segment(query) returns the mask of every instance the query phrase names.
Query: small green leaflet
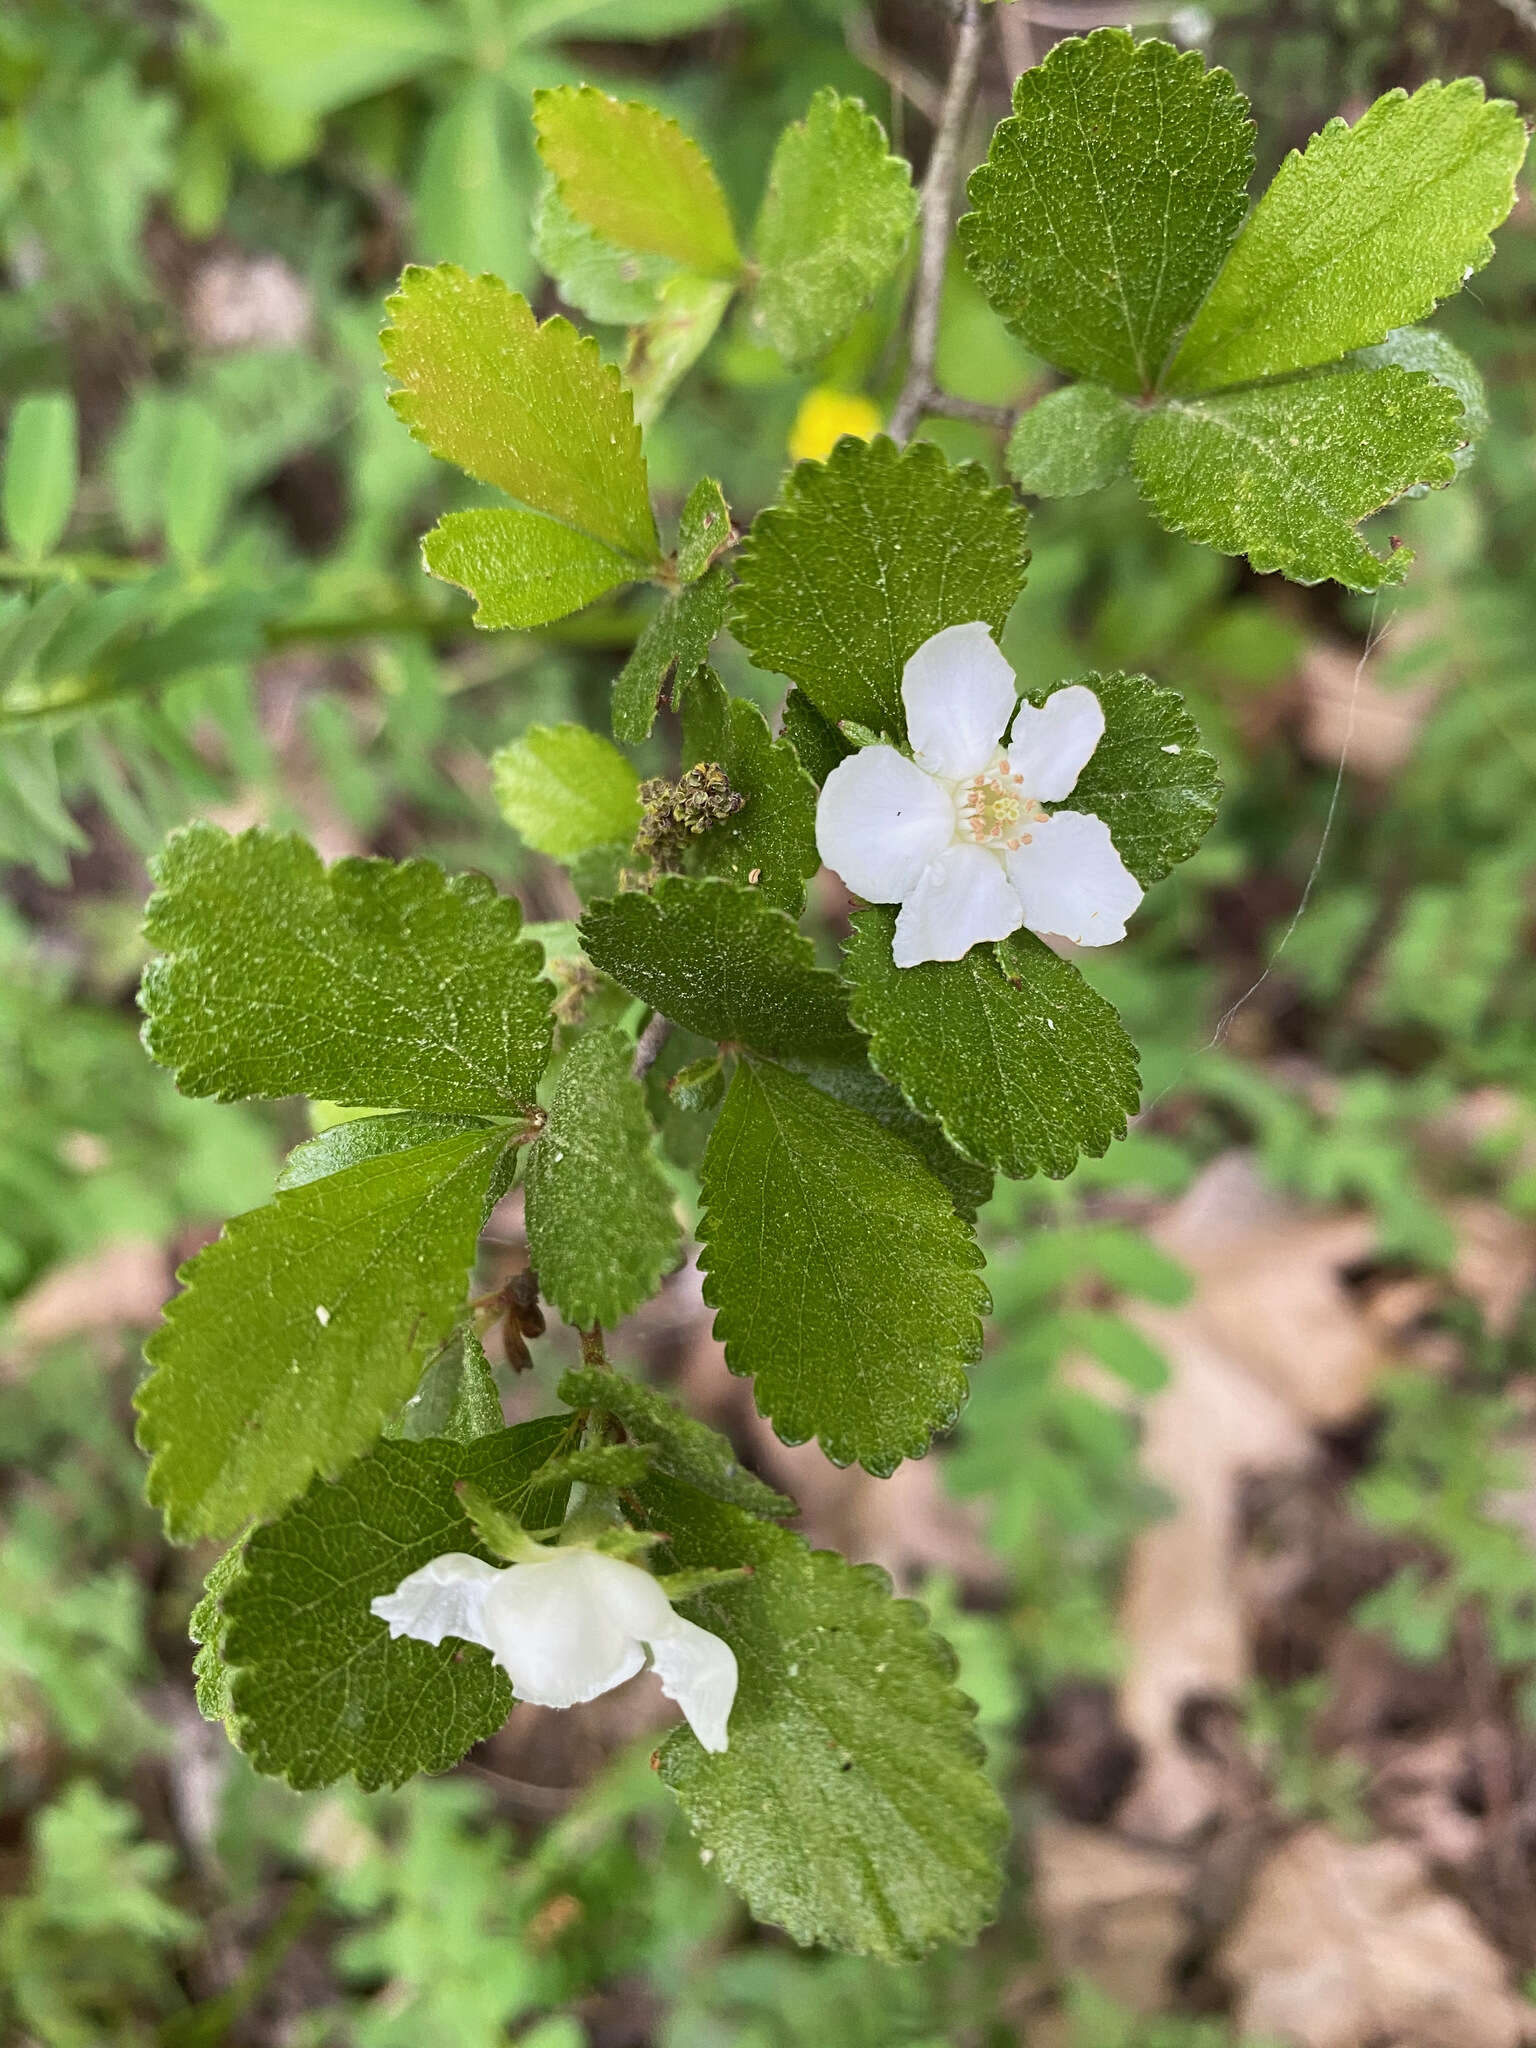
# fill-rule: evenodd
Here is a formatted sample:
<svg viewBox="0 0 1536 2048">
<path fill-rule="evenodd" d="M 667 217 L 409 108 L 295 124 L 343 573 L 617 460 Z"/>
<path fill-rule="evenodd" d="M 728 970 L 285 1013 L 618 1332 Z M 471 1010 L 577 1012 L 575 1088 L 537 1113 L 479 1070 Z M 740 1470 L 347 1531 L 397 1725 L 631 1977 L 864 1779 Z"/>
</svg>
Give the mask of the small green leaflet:
<svg viewBox="0 0 1536 2048">
<path fill-rule="evenodd" d="M 598 1411 L 619 1421 L 631 1438 L 655 1449 L 654 1469 L 712 1498 L 752 1514 L 780 1520 L 798 1513 L 795 1503 L 740 1467 L 729 1440 L 704 1424 L 653 1387 L 609 1371 L 575 1370 L 565 1373 L 557 1390 L 559 1399 L 574 1409 Z"/>
<path fill-rule="evenodd" d="M 1198 52 L 1179 53 L 1167 41 L 1134 42 L 1128 30 L 1107 28 L 1059 43 L 1014 85 L 1014 115 L 1000 125 L 968 191 L 975 209 L 957 230 L 970 269 L 984 294 L 1030 349 L 1059 367 L 1136 394 L 1156 388 L 1173 340 L 1205 296 L 1246 211 L 1254 143 L 1247 103 L 1224 70 L 1206 71 Z"/>
<path fill-rule="evenodd" d="M 894 1598 L 884 1572 L 809 1549 L 801 1539 L 655 1477 L 641 1489 L 650 1522 L 669 1534 L 671 1554 L 682 1569 L 753 1564 L 753 1577 L 712 1586 L 685 1604 L 687 1616 L 732 1644 L 741 1673 L 726 1752 L 711 1756 L 683 1728 L 663 1743 L 659 1766 L 720 1876 L 743 1896 L 755 1917 L 783 1925 L 795 1940 L 896 1959 L 917 1956 L 939 1943 L 971 1941 L 996 1908 L 1007 1817 L 985 1774 L 972 1703 L 954 1687 L 955 1658 L 915 1603 Z"/>
<path fill-rule="evenodd" d="M 614 1326 L 650 1297 L 679 1256 L 680 1235 L 670 1186 L 657 1161 L 653 1131 L 640 1084 L 629 1072 L 635 1044 L 621 1028 L 590 1030 L 575 1042 L 560 1068 L 545 1130 L 529 1149 L 524 1174 L 529 1252 L 544 1295 L 572 1327 Z"/>
<path fill-rule="evenodd" d="M 1460 431 L 1467 439 L 1453 452 L 1458 471 L 1474 458 L 1475 444 L 1487 431 L 1490 421 L 1486 391 L 1482 377 L 1468 356 L 1437 329 L 1408 327 L 1392 331 L 1382 343 L 1354 351 L 1343 360 L 1343 369 L 1372 369 L 1395 366 L 1408 371 L 1423 371 L 1455 393 L 1464 408 Z"/>
<path fill-rule="evenodd" d="M 1450 389 L 1425 375 L 1392 367 L 1309 376 L 1198 400 L 1172 401 L 1145 419 L 1135 438 L 1132 461 L 1138 485 L 1164 525 L 1229 554 L 1245 554 L 1259 572 L 1279 570 L 1292 580 L 1310 584 L 1331 578 L 1353 589 L 1370 590 L 1402 580 L 1413 557 L 1410 549 L 1396 545 L 1380 558 L 1355 531 L 1359 521 L 1421 483 L 1445 483 L 1455 474 L 1454 452 L 1464 437 L 1461 403 Z"/>
<path fill-rule="evenodd" d="M 889 153 L 884 129 L 858 99 L 844 98 L 829 86 L 813 96 L 806 119 L 783 130 L 776 147 L 756 234 L 759 274 L 756 287 L 755 314 L 780 354 L 794 366 L 812 362 L 843 336 L 902 257 L 918 208 L 906 161 Z"/>
<path fill-rule="evenodd" d="M 976 945 L 962 960 L 897 969 L 890 958 L 895 912 L 878 907 L 859 912 L 844 966 L 854 987 L 855 1019 L 871 1034 L 870 1059 L 922 1115 L 936 1119 L 961 1152 L 1016 1179 L 1042 1172 L 1058 1180 L 1071 1171 L 1081 1153 L 1101 1156 L 1139 1105 L 1139 1081 L 1135 1050 L 1112 1006 L 1090 988 L 1077 969 L 1026 931 L 995 946 Z"/>
<path fill-rule="evenodd" d="M 1467 78 L 1424 85 L 1410 97 L 1399 89 L 1381 97 L 1352 128 L 1335 118 L 1302 153 L 1292 152 L 1252 214 L 1182 343 L 1168 379 L 1174 391 L 1202 392 L 1334 361 L 1352 349 L 1381 342 L 1389 330 L 1418 321 L 1491 258 L 1490 232 L 1509 214 L 1527 144 L 1525 126 L 1511 102 L 1485 102 L 1481 81 Z"/>
<path fill-rule="evenodd" d="M 641 820 L 638 775 L 626 758 L 607 740 L 583 726 L 569 723 L 554 727 L 534 726 L 491 757 L 495 799 L 503 817 L 534 850 L 563 861 L 600 846 L 632 844 Z"/>
<path fill-rule="evenodd" d="M 743 267 L 726 203 L 707 155 L 671 119 L 641 102 L 623 102 L 588 85 L 539 91 L 534 94 L 533 112 L 540 154 L 569 213 L 617 249 L 667 258 L 690 272 L 713 278 L 733 279 Z"/>
<path fill-rule="evenodd" d="M 720 483 L 712 477 L 703 477 L 690 491 L 680 517 L 676 558 L 678 575 L 686 583 L 694 582 L 704 575 L 716 557 L 732 538 L 732 523 L 729 507 Z"/>
<path fill-rule="evenodd" d="M 471 278 L 455 265 L 409 266 L 388 306 L 391 319 L 382 336 L 386 369 L 401 385 L 389 401 L 409 430 L 436 453 L 517 500 L 635 560 L 637 576 L 656 564 L 661 551 L 649 500 L 646 467 L 630 398 L 615 370 L 602 362 L 596 343 L 560 317 L 539 326 L 525 300 L 492 277 Z"/>
<path fill-rule="evenodd" d="M 886 1476 L 905 1458 L 922 1456 L 935 1433 L 953 1425 L 967 1394 L 966 1367 L 979 1357 L 988 1294 L 978 1275 L 981 1255 L 946 1191 L 899 1137 L 782 1067 L 747 1055 L 740 1062 L 711 1137 L 700 1177 L 704 1208 L 699 1227 L 704 1289 L 731 1370 L 754 1378 L 756 1404 L 786 1443 L 816 1438 L 830 1459 Z"/>
<path fill-rule="evenodd" d="M 385 1442 L 332 1483 L 317 1482 L 277 1520 L 257 1530 L 246 1544 L 241 1568 L 222 1594 L 222 1647 L 240 1742 L 257 1768 L 300 1789 L 318 1788 L 349 1772 L 366 1791 L 400 1784 L 418 1772 L 443 1771 L 502 1724 L 514 1701 L 510 1686 L 486 1650 L 451 1637 L 436 1647 L 407 1638 L 393 1639 L 368 1606 L 433 1557 L 453 1550 L 487 1556 L 453 1491 L 458 1480 L 471 1480 L 500 1507 L 543 1527 L 560 1517 L 564 1490 L 534 1484 L 546 1459 L 575 1442 L 566 1417 L 542 1419 L 461 1444 L 438 1440 Z"/>
<path fill-rule="evenodd" d="M 598 540 L 537 513 L 509 507 L 482 507 L 445 515 L 422 541 L 423 563 L 430 573 L 467 591 L 477 601 L 473 622 L 480 629 L 533 628 L 569 615 L 611 590 L 637 579 L 637 563 Z"/>
<path fill-rule="evenodd" d="M 370 1445 L 392 1412 L 407 1399 L 461 1312 L 487 1185 L 509 1133 L 494 1129 L 457 1132 L 400 1153 L 385 1154 L 283 1193 L 271 1204 L 230 1220 L 222 1237 L 181 1269 L 182 1288 L 145 1350 L 153 1371 L 137 1391 L 141 1444 L 151 1455 L 147 1497 L 163 1509 L 173 1541 L 233 1533 L 250 1517 L 273 1513 L 301 1490 L 315 1471 L 333 1473 Z"/>
<path fill-rule="evenodd" d="M 788 1060 L 783 1063 L 821 1089 L 866 1114 L 907 1143 L 937 1180 L 948 1190 L 957 1212 L 969 1223 L 974 1223 L 981 1207 L 990 1199 L 994 1185 L 992 1172 L 957 1153 L 937 1124 L 913 1111 L 896 1087 L 880 1075 L 867 1061 L 834 1063 Z"/>
<path fill-rule="evenodd" d="M 773 739 L 761 711 L 746 699 L 729 697 L 711 670 L 698 670 L 683 694 L 683 765 L 712 761 L 723 767 L 733 790 L 747 798 L 742 810 L 702 834 L 686 858 L 689 872 L 720 875 L 755 887 L 767 901 L 796 916 L 804 906 L 805 884 L 821 865 L 815 842 L 816 791 L 789 742 Z"/>
<path fill-rule="evenodd" d="M 69 392 L 33 393 L 20 397 L 11 412 L 0 479 L 0 514 L 10 546 L 28 562 L 41 560 L 56 548 L 66 529 L 75 500 L 79 476 L 76 406 Z"/>
<path fill-rule="evenodd" d="M 801 462 L 791 474 L 780 504 L 758 515 L 741 553 L 733 629 L 757 665 L 790 677 L 833 725 L 843 718 L 902 738 L 906 732 L 899 685 L 905 663 L 921 644 L 945 626 L 984 619 L 997 634 L 1024 585 L 1028 559 L 1025 512 L 1008 489 L 993 485 L 978 464 L 952 466 L 933 443 L 919 442 L 900 452 L 887 436 L 866 442 L 845 436 L 825 463 Z"/>
<path fill-rule="evenodd" d="M 493 1372 L 480 1339 L 472 1327 L 467 1326 L 428 1367 L 402 1415 L 398 1435 L 407 1440 L 442 1438 L 457 1443 L 469 1443 L 503 1429 L 505 1420 Z"/>
<path fill-rule="evenodd" d="M 404 1151 L 456 1134 L 488 1133 L 497 1127 L 490 1119 L 463 1117 L 439 1117 L 426 1112 L 404 1112 L 347 1118 L 295 1146 L 284 1162 L 276 1182 L 277 1191 L 284 1192 L 346 1170 L 365 1161 Z"/>
<path fill-rule="evenodd" d="M 673 390 L 711 341 L 735 291 L 733 284 L 683 273 L 670 280 L 663 288 L 655 315 L 631 331 L 623 362 L 623 377 L 634 396 L 635 416 L 642 427 L 648 427 L 658 418 Z"/>
<path fill-rule="evenodd" d="M 244 1544 L 234 1544 L 212 1565 L 205 1580 L 203 1592 L 188 1621 L 189 1638 L 199 1648 L 193 1663 L 196 1705 L 204 1720 L 223 1723 L 232 1743 L 238 1740 L 222 1647 L 225 1623 L 221 1607 L 222 1596 L 237 1579 L 242 1565 Z"/>
<path fill-rule="evenodd" d="M 612 722 L 615 739 L 636 746 L 650 736 L 661 693 L 680 679 L 685 683 L 706 660 L 711 644 L 723 628 L 733 588 L 725 565 L 716 565 L 700 580 L 669 596 L 642 632 L 634 650 L 613 686 Z"/>
<path fill-rule="evenodd" d="M 630 326 L 652 319 L 660 308 L 662 288 L 676 273 L 669 259 L 616 250 L 573 215 L 550 180 L 541 193 L 534 212 L 534 248 L 541 267 L 556 280 L 562 300 L 599 324 Z"/>
<path fill-rule="evenodd" d="M 1128 470 L 1131 445 L 1139 414 L 1124 398 L 1100 384 L 1072 384 L 1045 396 L 1020 415 L 1007 445 L 1006 469 L 1025 492 L 1045 497 L 1075 496 L 1103 488 Z"/>
<path fill-rule="evenodd" d="M 146 1048 L 173 1072 L 182 1093 L 230 1099 L 298 1093 L 343 1104 L 509 1116 L 533 1104 L 549 1048 L 551 987 L 540 979 L 541 950 L 519 938 L 520 909 L 480 875 L 447 876 L 431 863 L 349 858 L 326 870 L 312 847 L 300 837 L 254 828 L 234 839 L 209 823 L 197 823 L 172 835 L 153 869 L 157 887 L 146 911 L 145 936 L 164 954 L 146 969 L 141 992 Z"/>
<path fill-rule="evenodd" d="M 815 966 L 813 946 L 786 915 L 753 891 L 722 879 L 663 876 L 651 893 L 634 892 L 591 904 L 580 926 L 582 943 L 591 962 L 653 1008 L 703 1038 L 744 1043 L 766 1052 L 844 1058 L 862 1053 L 862 1039 L 847 1020 L 846 994 L 836 975 Z"/>
</svg>

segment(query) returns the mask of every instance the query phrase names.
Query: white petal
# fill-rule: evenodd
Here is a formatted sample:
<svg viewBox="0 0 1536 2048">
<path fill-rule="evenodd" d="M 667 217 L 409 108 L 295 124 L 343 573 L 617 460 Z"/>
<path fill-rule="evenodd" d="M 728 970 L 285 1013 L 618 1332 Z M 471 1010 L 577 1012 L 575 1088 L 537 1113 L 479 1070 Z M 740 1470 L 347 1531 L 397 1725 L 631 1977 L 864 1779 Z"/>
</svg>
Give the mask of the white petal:
<svg viewBox="0 0 1536 2048">
<path fill-rule="evenodd" d="M 1029 828 L 1029 842 L 1006 856 L 1008 873 L 1024 907 L 1024 922 L 1032 931 L 1053 933 L 1081 945 L 1106 945 L 1125 937 L 1125 922 L 1142 900 L 1143 890 L 1123 864 L 1106 825 L 1097 817 L 1065 810 Z"/>
<path fill-rule="evenodd" d="M 819 856 L 854 893 L 873 903 L 896 903 L 911 891 L 924 869 L 953 838 L 955 827 L 954 801 L 940 784 L 891 747 L 870 745 L 841 762 L 830 772 L 818 802 L 816 832 Z"/>
<path fill-rule="evenodd" d="M 737 1688 L 738 1670 L 735 1654 L 721 1638 L 680 1616 L 672 1614 L 669 1629 L 651 1639 L 652 1660 L 667 1697 L 677 1701 L 702 1748 L 715 1754 L 728 1748 L 727 1727 Z"/>
<path fill-rule="evenodd" d="M 491 1646 L 520 1700 L 560 1709 L 587 1701 L 614 1688 L 644 1667 L 644 1651 L 640 1641 L 614 1618 L 603 1595 L 602 1575 L 592 1568 L 610 1562 L 584 1550 L 556 1551 L 549 1560 L 509 1567 L 485 1600 L 484 1622 Z"/>
<path fill-rule="evenodd" d="M 994 757 L 1018 696 L 1016 676 L 994 642 L 986 624 L 979 621 L 943 629 L 920 646 L 904 667 L 902 693 L 913 755 L 919 766 L 946 779 L 958 780 L 980 773 Z"/>
<path fill-rule="evenodd" d="M 963 844 L 950 847 L 928 866 L 917 886 L 904 903 L 894 930 L 893 959 L 898 968 L 912 966 L 926 961 L 959 959 L 977 942 L 1005 937 L 1024 921 L 1024 912 L 999 855 L 985 847 Z"/>
<path fill-rule="evenodd" d="M 504 1574 L 497 1568 L 466 1553 L 444 1553 L 401 1581 L 393 1593 L 370 1601 L 370 1611 L 388 1624 L 391 1638 L 406 1636 L 435 1645 L 449 1635 L 491 1648 L 484 1626 L 484 1607 L 489 1590 Z"/>
<path fill-rule="evenodd" d="M 1071 792 L 1104 732 L 1105 720 L 1097 695 L 1084 685 L 1073 685 L 1055 692 L 1042 707 L 1020 705 L 1007 751 L 1012 771 L 1022 777 L 1021 794 L 1032 800 L 1058 802 Z"/>
<path fill-rule="evenodd" d="M 597 1552 L 583 1553 L 585 1596 L 601 1607 L 613 1624 L 626 1634 L 643 1640 L 670 1627 L 674 1619 L 672 1608 L 659 1582 L 643 1567 Z"/>
</svg>

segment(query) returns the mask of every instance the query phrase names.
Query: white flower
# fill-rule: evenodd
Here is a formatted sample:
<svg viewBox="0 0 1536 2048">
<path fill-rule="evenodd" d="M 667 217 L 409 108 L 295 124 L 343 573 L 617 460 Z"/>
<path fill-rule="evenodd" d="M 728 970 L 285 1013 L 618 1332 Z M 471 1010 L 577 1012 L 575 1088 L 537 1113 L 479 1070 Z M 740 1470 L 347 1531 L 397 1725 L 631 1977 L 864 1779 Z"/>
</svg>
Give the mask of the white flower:
<svg viewBox="0 0 1536 2048">
<path fill-rule="evenodd" d="M 874 903 L 901 903 L 892 952 L 897 967 L 961 958 L 975 943 L 1004 938 L 1022 925 L 1087 946 L 1117 942 L 1144 892 L 1122 863 L 1105 823 L 1090 814 L 1042 809 L 1070 794 L 1104 731 L 1103 711 L 1093 691 L 1079 684 L 1056 691 L 1042 707 L 1019 706 L 1008 745 L 1002 741 L 1018 696 L 1016 678 L 981 621 L 945 628 L 920 646 L 904 667 L 902 689 L 913 758 L 885 745 L 868 745 L 833 768 L 820 795 L 816 827 L 818 852 L 852 892 Z"/>
<path fill-rule="evenodd" d="M 465 1553 L 445 1553 L 402 1580 L 394 1593 L 371 1600 L 371 1612 L 388 1624 L 391 1637 L 406 1636 L 436 1645 L 451 1634 L 487 1648 L 509 1677 L 519 1700 L 560 1709 L 588 1701 L 618 1686 L 644 1668 L 647 1647 L 665 1694 L 677 1702 L 704 1749 L 722 1753 L 727 1747 L 727 1725 L 737 1686 L 737 1661 L 725 1641 L 674 1613 L 662 1585 L 640 1566 L 576 1545 L 550 1548 L 534 1561 L 498 1568 Z"/>
</svg>

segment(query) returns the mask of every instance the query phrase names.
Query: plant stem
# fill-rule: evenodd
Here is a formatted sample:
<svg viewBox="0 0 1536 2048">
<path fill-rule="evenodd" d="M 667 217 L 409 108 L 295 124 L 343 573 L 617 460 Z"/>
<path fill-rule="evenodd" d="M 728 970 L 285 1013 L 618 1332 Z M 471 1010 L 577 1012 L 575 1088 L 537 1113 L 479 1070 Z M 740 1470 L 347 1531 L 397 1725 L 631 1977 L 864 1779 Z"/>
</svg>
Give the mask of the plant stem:
<svg viewBox="0 0 1536 2048">
<path fill-rule="evenodd" d="M 967 421 L 1003 430 L 1011 427 L 1016 415 L 1013 407 L 962 398 L 935 388 L 928 392 L 924 407 L 925 412 L 943 417 Z"/>
</svg>

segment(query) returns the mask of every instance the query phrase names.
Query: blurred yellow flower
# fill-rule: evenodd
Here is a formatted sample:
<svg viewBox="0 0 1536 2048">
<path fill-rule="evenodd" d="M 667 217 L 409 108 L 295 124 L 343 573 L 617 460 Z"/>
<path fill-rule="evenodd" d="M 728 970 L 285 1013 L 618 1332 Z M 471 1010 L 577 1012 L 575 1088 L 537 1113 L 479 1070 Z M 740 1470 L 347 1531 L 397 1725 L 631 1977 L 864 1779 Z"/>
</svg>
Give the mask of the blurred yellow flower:
<svg viewBox="0 0 1536 2048">
<path fill-rule="evenodd" d="M 882 415 L 871 399 L 824 386 L 809 390 L 801 404 L 789 436 L 789 454 L 793 461 L 826 459 L 841 436 L 850 435 L 867 441 L 882 428 Z"/>
</svg>

